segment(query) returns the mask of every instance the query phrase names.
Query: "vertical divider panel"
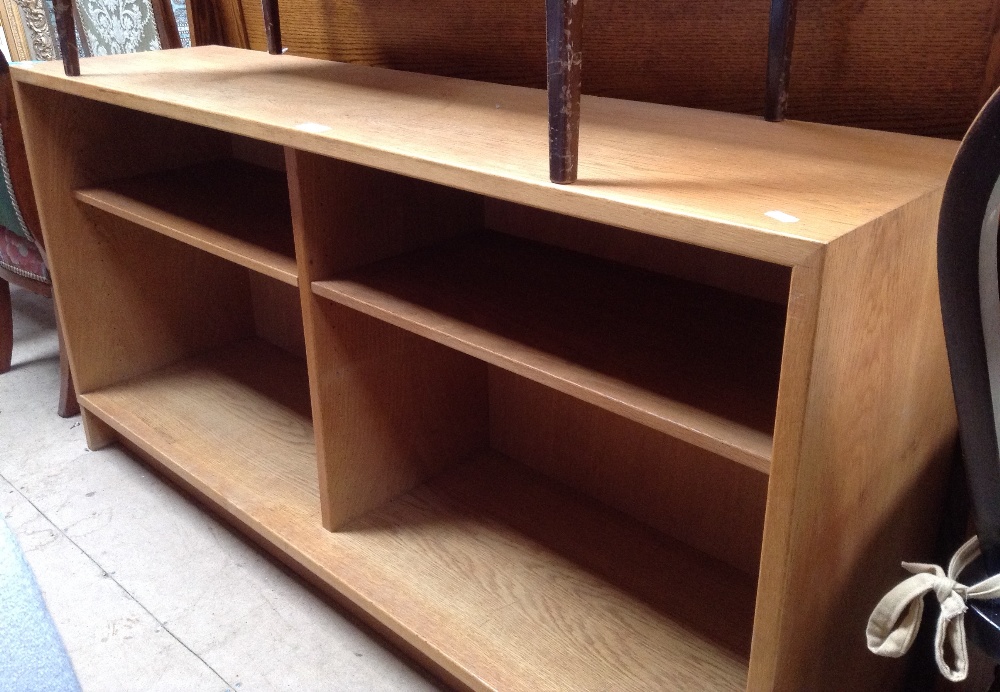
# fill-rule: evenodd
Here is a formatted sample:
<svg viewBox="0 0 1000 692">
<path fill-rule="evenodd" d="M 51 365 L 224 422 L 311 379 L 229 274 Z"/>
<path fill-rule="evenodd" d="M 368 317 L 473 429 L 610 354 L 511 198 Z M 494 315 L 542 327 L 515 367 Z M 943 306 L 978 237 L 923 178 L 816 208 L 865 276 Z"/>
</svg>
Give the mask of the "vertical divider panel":
<svg viewBox="0 0 1000 692">
<path fill-rule="evenodd" d="M 400 254 L 482 227 L 482 200 L 475 195 L 296 150 L 286 149 L 286 154 L 318 458 L 323 524 L 332 531 L 488 445 L 487 368 L 482 362 L 314 295 L 310 284 L 363 265 Z"/>
<path fill-rule="evenodd" d="M 172 168 L 225 155 L 229 139 L 219 132 L 16 82 L 19 109 L 41 223 L 52 270 L 56 302 L 77 390 L 81 395 L 124 381 L 199 352 L 252 334 L 253 323 L 245 270 L 106 214 L 84 209 L 71 195 L 76 188 L 151 171 Z M 93 416 L 84 416 L 88 437 L 97 443 L 108 443 L 108 433 L 95 425 Z"/>
</svg>

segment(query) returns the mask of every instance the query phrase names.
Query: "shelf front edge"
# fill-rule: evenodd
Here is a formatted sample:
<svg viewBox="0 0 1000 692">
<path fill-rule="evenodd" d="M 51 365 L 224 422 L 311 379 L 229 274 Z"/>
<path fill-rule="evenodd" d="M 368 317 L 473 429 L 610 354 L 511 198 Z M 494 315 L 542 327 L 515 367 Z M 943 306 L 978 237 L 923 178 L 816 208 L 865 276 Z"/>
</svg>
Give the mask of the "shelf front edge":
<svg viewBox="0 0 1000 692">
<path fill-rule="evenodd" d="M 298 270 L 294 259 L 174 215 L 169 212 L 134 200 L 107 189 L 99 188 L 77 189 L 73 194 L 77 200 L 87 205 L 215 255 L 292 286 L 298 286 Z"/>
<path fill-rule="evenodd" d="M 221 130 L 602 223 L 789 266 L 800 264 L 822 245 L 943 183 L 953 147 L 949 143 L 864 131 L 838 135 L 848 129 L 805 123 L 770 126 L 769 136 L 804 140 L 771 165 L 762 152 L 734 148 L 727 171 L 746 170 L 751 161 L 777 167 L 783 160 L 798 161 L 797 146 L 807 153 L 813 139 L 820 143 L 860 138 L 858 145 L 869 159 L 856 164 L 828 153 L 816 160 L 832 170 L 828 177 L 842 186 L 856 173 L 874 181 L 892 178 L 894 149 L 901 149 L 904 160 L 922 161 L 918 153 L 926 150 L 929 159 L 884 202 L 865 200 L 851 205 L 851 219 L 844 218 L 809 200 L 818 179 L 794 185 L 802 191 L 783 195 L 765 173 L 758 182 L 717 172 L 723 160 L 705 164 L 705 171 L 682 173 L 692 152 L 681 155 L 666 169 L 668 151 L 638 165 L 639 178 L 622 177 L 621 168 L 637 156 L 645 156 L 667 144 L 635 146 L 636 132 L 630 134 L 630 147 L 617 152 L 614 135 L 605 132 L 599 147 L 608 161 L 608 175 L 602 178 L 604 160 L 581 149 L 582 162 L 598 166 L 593 172 L 583 169 L 577 185 L 552 185 L 544 173 L 544 126 L 539 131 L 538 166 L 534 166 L 534 113 L 545 92 L 285 56 L 246 55 L 251 52 L 205 46 L 177 56 L 129 55 L 129 61 L 83 60 L 84 76 L 69 79 L 46 65 L 14 65 L 12 71 L 19 82 Z M 505 101 L 519 130 L 508 156 L 486 161 L 453 144 L 463 138 L 459 131 L 446 139 L 438 132 L 422 143 L 404 144 L 413 138 L 390 123 L 373 133 L 365 123 L 374 122 L 361 105 L 352 110 L 322 104 L 315 114 L 255 109 L 241 102 L 233 105 L 212 94 L 211 86 L 237 92 L 240 86 L 266 85 L 272 96 L 303 81 L 298 73 L 314 75 L 315 98 L 337 101 L 339 91 L 354 93 L 367 76 L 375 81 L 367 92 L 391 111 L 397 95 L 404 112 L 412 105 L 414 91 L 424 88 L 433 92 L 414 107 L 413 128 L 428 116 L 430 132 L 449 125 L 456 116 L 441 116 L 456 109 L 474 118 L 483 99 Z M 584 110 L 600 120 L 599 133 L 608 127 L 602 120 L 634 114 L 639 130 L 655 123 L 658 138 L 675 127 L 690 127 L 694 111 L 590 97 Z M 737 115 L 703 112 L 715 131 L 742 123 L 760 136 L 760 123 Z M 810 209 L 799 225 L 774 220 L 789 218 L 782 201 L 773 197 L 798 200 Z M 426 109 L 437 91 L 454 101 L 459 94 L 469 102 L 443 102 L 437 111 Z M 163 65 L 162 84 L 138 73 L 149 62 L 148 68 Z M 691 190 L 702 190 L 708 183 L 732 194 L 688 196 Z M 676 146 L 698 147 L 699 133 L 688 133 Z M 726 147 L 704 145 L 710 158 Z M 298 120 L 311 117 L 330 120 L 331 125 Z M 679 198 L 673 201 L 660 194 L 666 188 Z M 123 66 L 120 74 L 107 69 L 106 65 Z M 246 71 L 234 76 L 230 63 Z M 584 132 L 587 147 L 595 135 Z M 889 153 L 881 155 L 882 137 Z M 733 195 L 743 200 L 734 206 Z"/>
</svg>

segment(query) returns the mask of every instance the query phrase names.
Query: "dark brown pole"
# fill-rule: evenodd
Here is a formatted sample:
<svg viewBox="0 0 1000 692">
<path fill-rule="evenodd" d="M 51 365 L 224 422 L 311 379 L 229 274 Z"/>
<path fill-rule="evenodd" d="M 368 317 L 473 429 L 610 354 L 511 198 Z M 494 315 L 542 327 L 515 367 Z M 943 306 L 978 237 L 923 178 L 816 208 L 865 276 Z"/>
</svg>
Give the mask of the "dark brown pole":
<svg viewBox="0 0 1000 692">
<path fill-rule="evenodd" d="M 797 0 L 772 0 L 770 11 L 767 65 L 765 119 L 774 122 L 782 121 L 785 116 L 796 15 Z"/>
<path fill-rule="evenodd" d="M 550 180 L 555 183 L 566 184 L 577 180 L 581 83 L 582 79 L 582 25 L 584 0 L 546 0 L 547 71 Z"/>
<path fill-rule="evenodd" d="M 80 76 L 79 55 L 76 39 L 76 31 L 73 14 L 72 0 L 54 0 L 54 8 L 58 38 L 63 61 L 65 74 L 69 76 Z"/>
<path fill-rule="evenodd" d="M 277 0 L 262 0 L 262 7 L 268 50 L 270 54 L 278 55 L 282 53 L 282 46 L 280 20 L 278 4 Z"/>
</svg>

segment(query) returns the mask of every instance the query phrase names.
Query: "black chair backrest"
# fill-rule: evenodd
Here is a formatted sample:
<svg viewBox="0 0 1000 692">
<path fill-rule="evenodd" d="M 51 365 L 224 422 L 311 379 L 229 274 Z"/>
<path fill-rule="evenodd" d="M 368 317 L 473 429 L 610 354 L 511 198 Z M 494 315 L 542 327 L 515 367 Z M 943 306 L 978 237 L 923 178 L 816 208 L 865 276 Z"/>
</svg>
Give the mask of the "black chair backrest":
<svg viewBox="0 0 1000 692">
<path fill-rule="evenodd" d="M 1000 381 L 1000 283 L 998 279 L 998 214 L 1000 210 L 1000 95 L 999 91 L 992 96 L 970 128 L 960 147 L 946 186 L 939 219 L 938 254 L 939 286 L 947 348 L 958 415 L 960 437 L 981 547 L 989 573 L 1000 573 Z"/>
</svg>

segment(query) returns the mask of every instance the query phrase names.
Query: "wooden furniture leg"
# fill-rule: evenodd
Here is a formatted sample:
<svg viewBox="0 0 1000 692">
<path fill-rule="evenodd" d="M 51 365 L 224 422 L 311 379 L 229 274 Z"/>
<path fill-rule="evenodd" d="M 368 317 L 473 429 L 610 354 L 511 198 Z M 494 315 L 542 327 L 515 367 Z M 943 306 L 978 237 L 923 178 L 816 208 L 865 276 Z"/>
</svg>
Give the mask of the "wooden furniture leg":
<svg viewBox="0 0 1000 692">
<path fill-rule="evenodd" d="M 64 418 L 72 417 L 79 414 L 80 410 L 76 394 L 61 325 L 58 320 L 57 313 L 57 327 L 60 367 L 60 389 L 58 411 L 58 415 Z"/>
<path fill-rule="evenodd" d="M 54 5 L 57 32 L 63 60 L 64 71 L 67 76 L 80 76 L 79 53 L 76 37 L 76 29 L 73 15 L 72 0 L 55 0 Z"/>
<path fill-rule="evenodd" d="M 81 409 L 81 417 L 88 449 L 92 451 L 96 451 L 105 448 L 118 441 L 118 435 L 111 427 L 95 415 L 86 409 Z"/>
<path fill-rule="evenodd" d="M 770 11 L 765 106 L 765 119 L 772 122 L 779 122 L 784 119 L 788 93 L 788 86 L 796 16 L 797 0 L 772 0 Z"/>
<path fill-rule="evenodd" d="M 282 45 L 279 9 L 277 0 L 262 0 L 262 6 L 264 23 L 268 49 L 268 53 L 277 55 L 282 53 Z"/>
<path fill-rule="evenodd" d="M 550 180 L 555 183 L 564 184 L 575 182 L 577 178 L 582 58 L 581 42 L 584 0 L 546 0 L 547 75 L 548 99 Z"/>
<path fill-rule="evenodd" d="M 179 32 L 171 5 L 170 0 L 152 0 L 151 5 L 156 26 L 162 49 L 170 49 L 182 47 Z"/>
<path fill-rule="evenodd" d="M 6 280 L 0 279 L 0 373 L 8 372 L 11 366 L 13 340 L 13 323 L 9 284 Z"/>
</svg>

